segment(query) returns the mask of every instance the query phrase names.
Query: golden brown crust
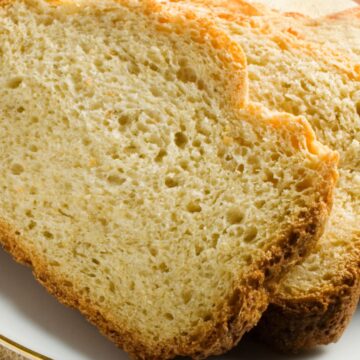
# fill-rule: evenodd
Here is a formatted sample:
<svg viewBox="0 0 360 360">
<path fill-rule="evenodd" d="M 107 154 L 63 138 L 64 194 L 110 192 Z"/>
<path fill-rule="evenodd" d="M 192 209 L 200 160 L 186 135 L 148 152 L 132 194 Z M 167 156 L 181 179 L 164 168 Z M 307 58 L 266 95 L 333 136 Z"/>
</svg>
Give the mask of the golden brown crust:
<svg viewBox="0 0 360 360">
<path fill-rule="evenodd" d="M 142 359 L 166 359 L 181 355 L 202 358 L 227 351 L 237 343 L 245 332 L 249 331 L 257 322 L 268 303 L 267 289 L 272 287 L 288 264 L 300 261 L 313 246 L 323 231 L 323 226 L 328 215 L 332 200 L 332 191 L 337 177 L 334 169 L 338 158 L 329 152 L 324 158 L 325 185 L 322 189 L 322 201 L 316 204 L 274 244 L 271 248 L 267 249 L 266 255 L 254 265 L 251 271 L 235 284 L 230 299 L 220 307 L 215 322 L 212 326 L 198 328 L 191 338 L 187 337 L 177 338 L 167 343 L 147 344 L 136 334 L 127 330 L 126 324 L 118 324 L 105 312 L 63 278 L 48 267 L 41 254 L 37 254 L 14 228 L 0 220 L 0 242 L 13 256 L 16 260 L 32 267 L 35 276 L 46 288 L 49 292 L 59 299 L 64 304 L 78 309 L 109 338 L 135 358 Z M 215 28 L 209 20 L 199 20 L 200 25 L 206 29 L 204 36 L 208 36 L 214 40 L 214 46 L 225 49 L 231 55 L 229 62 L 238 64 L 239 85 L 245 78 L 245 58 L 240 48 Z M 162 13 L 164 23 L 173 22 L 183 28 L 189 18 L 194 19 L 195 15 L 189 11 L 181 17 L 170 13 L 164 8 L 152 1 L 145 1 L 145 11 Z M 245 94 L 239 96 L 238 88 L 234 88 L 234 95 L 236 105 L 243 105 Z M 309 134 L 309 145 L 313 146 L 316 154 L 319 150 L 314 144 L 314 140 Z"/>
</svg>

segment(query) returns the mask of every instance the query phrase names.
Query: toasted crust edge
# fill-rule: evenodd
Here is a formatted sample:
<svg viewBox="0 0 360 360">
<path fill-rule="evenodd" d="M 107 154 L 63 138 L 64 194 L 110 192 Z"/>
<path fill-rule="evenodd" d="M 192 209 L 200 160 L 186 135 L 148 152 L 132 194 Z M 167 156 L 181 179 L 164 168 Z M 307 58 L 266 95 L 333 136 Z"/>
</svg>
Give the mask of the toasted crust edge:
<svg viewBox="0 0 360 360">
<path fill-rule="evenodd" d="M 257 262 L 253 268 L 243 280 L 234 286 L 233 295 L 228 304 L 225 304 L 216 326 L 211 328 L 203 328 L 199 342 L 189 343 L 174 341 L 174 343 L 160 344 L 156 347 L 152 344 L 144 344 L 138 336 L 128 331 L 125 326 L 120 326 L 113 321 L 108 314 L 103 314 L 91 300 L 77 293 L 75 289 L 66 286 L 66 279 L 62 279 L 58 274 L 50 271 L 46 264 L 33 249 L 26 249 L 21 245 L 24 241 L 16 230 L 0 219 L 0 242 L 4 247 L 17 261 L 32 267 L 34 275 L 39 282 L 53 295 L 65 305 L 79 309 L 89 321 L 98 327 L 100 331 L 125 350 L 130 353 L 133 358 L 144 359 L 164 359 L 171 358 L 177 355 L 187 355 L 196 358 L 202 358 L 227 351 L 237 343 L 245 332 L 249 331 L 258 320 L 268 304 L 268 294 L 265 286 L 270 287 L 276 282 L 282 273 L 286 264 L 299 261 L 314 245 L 323 232 L 323 228 L 331 206 L 333 188 L 337 177 L 334 168 L 337 161 L 333 155 L 323 159 L 328 165 L 328 178 L 325 186 L 322 190 L 323 200 L 317 204 L 297 223 L 269 249 L 265 257 Z M 225 41 L 222 46 L 232 50 L 234 55 L 242 57 L 234 49 L 234 43 Z M 216 37 L 220 33 L 213 32 L 212 36 Z M 245 298 L 241 298 L 243 294 L 247 294 Z M 149 0 L 150 8 L 153 2 Z M 159 11 L 157 7 L 152 9 Z M 233 96 L 238 97 L 237 93 Z"/>
</svg>

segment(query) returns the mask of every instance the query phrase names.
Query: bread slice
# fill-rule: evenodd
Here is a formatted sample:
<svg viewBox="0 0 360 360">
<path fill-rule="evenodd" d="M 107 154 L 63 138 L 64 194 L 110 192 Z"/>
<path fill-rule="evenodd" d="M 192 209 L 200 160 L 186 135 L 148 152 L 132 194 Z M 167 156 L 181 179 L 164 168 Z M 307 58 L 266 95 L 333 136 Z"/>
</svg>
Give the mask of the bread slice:
<svg viewBox="0 0 360 360">
<path fill-rule="evenodd" d="M 210 21 L 201 19 L 188 11 L 180 11 L 149 1 L 114 1 L 56 2 L 12 0 L 0 8 L 1 77 L 0 96 L 0 160 L 1 172 L 0 241 L 16 259 L 32 266 L 37 279 L 63 303 L 77 308 L 106 335 L 136 359 L 166 359 L 178 355 L 201 357 L 224 352 L 236 344 L 244 333 L 253 327 L 268 304 L 267 288 L 283 269 L 303 257 L 320 235 L 331 205 L 333 187 L 337 177 L 337 154 L 317 142 L 306 120 L 285 114 L 272 113 L 258 105 L 247 103 L 246 64 L 243 51 Z"/>
<path fill-rule="evenodd" d="M 264 325 L 263 334 L 268 331 L 267 327 L 273 330 L 272 324 L 282 322 L 288 324 L 276 328 L 288 333 L 289 323 L 289 318 L 293 319 L 291 323 L 293 337 L 292 342 L 300 340 L 300 345 L 289 345 L 293 348 L 310 347 L 320 343 L 326 343 L 337 340 L 342 333 L 358 302 L 356 292 L 349 292 L 347 287 L 338 287 L 337 289 L 327 290 L 325 297 L 337 295 L 332 301 L 333 306 L 322 307 L 320 313 L 318 309 L 314 310 L 302 309 L 312 315 L 316 312 L 318 317 L 304 320 L 303 312 L 290 310 L 285 313 L 276 311 L 268 312 L 269 317 Z M 360 6 L 337 13 L 315 19 L 296 13 L 287 13 L 286 16 L 291 18 L 290 22 L 279 18 L 275 25 L 284 29 L 290 26 L 293 31 L 303 39 L 316 42 L 329 48 L 334 48 L 352 60 L 360 69 Z M 354 182 L 347 177 L 344 182 L 343 186 L 348 188 L 346 192 L 356 193 L 355 198 L 346 197 L 345 192 L 342 204 L 355 201 L 356 211 L 356 217 L 349 221 L 345 213 L 341 212 L 332 215 L 333 222 L 330 226 L 340 232 L 337 237 L 341 236 L 341 232 L 344 227 L 352 228 L 355 234 L 355 238 L 359 239 L 359 214 L 360 210 L 359 201 L 359 189 L 358 180 Z M 321 329 L 314 333 L 307 335 L 309 327 L 313 326 L 317 321 Z M 330 250 L 329 257 L 323 266 L 331 266 L 335 252 Z M 354 253 L 352 262 L 356 264 L 360 257 L 358 247 Z M 360 102 L 356 102 L 357 111 L 360 115 Z M 284 337 L 283 333 L 279 332 L 276 337 Z M 348 233 L 344 232 L 342 236 L 346 237 Z M 289 282 L 294 280 L 298 278 L 290 278 Z M 346 257 L 343 261 L 346 268 Z M 357 173 L 360 167 L 356 167 Z M 354 278 L 350 276 L 350 282 Z M 360 265 L 355 265 L 358 269 Z M 360 286 L 357 279 L 358 288 Z M 300 331 L 304 334 L 299 335 Z M 344 295 L 340 294 L 344 291 Z"/>
<path fill-rule="evenodd" d="M 302 32 L 307 39 L 311 39 L 315 37 L 316 42 L 324 44 L 329 47 L 335 47 L 343 52 L 347 53 L 347 56 L 357 63 L 360 64 L 360 6 L 358 6 L 347 10 L 317 19 L 308 18 L 294 14 L 289 15 L 299 19 L 301 23 L 296 26 L 301 26 Z"/>
<path fill-rule="evenodd" d="M 324 239 L 324 248 L 320 244 L 317 251 L 312 254 L 305 262 L 303 266 L 299 266 L 286 277 L 278 294 L 278 303 L 270 306 L 259 327 L 261 335 L 269 342 L 273 342 L 273 336 L 277 339 L 279 347 L 286 350 L 297 350 L 337 341 L 344 331 L 356 308 L 360 294 L 360 182 L 359 149 L 360 85 L 357 81 L 353 89 L 353 105 L 356 111 L 354 117 L 356 126 L 352 128 L 350 123 L 347 130 L 351 134 L 357 132 L 349 145 L 352 149 L 359 148 L 352 154 L 354 161 L 348 165 L 346 171 L 340 170 L 341 178 L 338 194 L 334 199 L 341 205 L 335 206 Z M 355 66 L 360 70 L 360 7 L 318 19 L 313 19 L 295 14 L 287 14 L 295 19 L 296 23 L 291 23 L 291 29 L 302 38 L 339 51 L 354 62 Z M 322 282 L 314 282 L 313 275 L 315 263 L 321 270 Z M 294 286 L 299 280 L 303 281 L 300 286 Z M 327 237 L 331 238 L 331 242 L 326 241 Z M 269 330 L 274 334 L 269 337 Z M 299 297 L 299 290 L 303 292 Z"/>
<path fill-rule="evenodd" d="M 272 17 L 272 21 L 277 28 L 286 31 L 290 29 L 296 34 L 298 38 L 326 46 L 328 48 L 332 48 L 340 51 L 343 56 L 358 64 L 360 61 L 360 6 L 318 18 L 312 18 L 299 13 L 292 12 L 282 14 L 285 16 L 279 16 L 273 11 L 270 13 Z M 266 13 L 262 6 L 263 14 Z"/>
<path fill-rule="evenodd" d="M 236 10 L 233 6 L 230 11 L 225 1 L 209 0 L 178 1 L 178 6 L 190 7 L 207 18 L 211 18 L 235 41 L 243 47 L 247 56 L 250 82 L 250 97 L 272 109 L 284 111 L 297 115 L 302 114 L 306 116 L 320 139 L 340 152 L 340 181 L 335 194 L 334 207 L 327 229 L 312 255 L 301 265 L 294 267 L 281 283 L 279 289 L 272 294 L 272 303 L 262 320 L 258 329 L 264 339 L 271 344 L 283 350 L 297 350 L 335 341 L 341 336 L 355 309 L 360 293 L 360 126 L 360 84 L 358 77 L 360 68 L 350 55 L 343 54 L 340 48 L 334 48 L 320 42 L 310 41 L 312 27 L 307 29 L 307 35 L 300 31 L 296 21 L 291 15 L 287 17 L 262 7 L 257 10 L 246 11 L 243 5 Z M 252 8 L 257 6 L 251 3 Z"/>
</svg>

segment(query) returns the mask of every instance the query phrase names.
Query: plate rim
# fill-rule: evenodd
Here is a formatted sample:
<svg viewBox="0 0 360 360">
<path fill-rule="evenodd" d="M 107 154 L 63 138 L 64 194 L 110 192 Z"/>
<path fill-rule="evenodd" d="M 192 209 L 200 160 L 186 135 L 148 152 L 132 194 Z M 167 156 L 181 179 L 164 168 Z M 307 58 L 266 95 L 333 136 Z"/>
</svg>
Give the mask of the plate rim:
<svg viewBox="0 0 360 360">
<path fill-rule="evenodd" d="M 1 334 L 0 335 L 0 344 L 9 350 L 10 350 L 31 360 L 52 360 L 52 359 L 44 355 L 30 349 L 12 340 Z"/>
</svg>

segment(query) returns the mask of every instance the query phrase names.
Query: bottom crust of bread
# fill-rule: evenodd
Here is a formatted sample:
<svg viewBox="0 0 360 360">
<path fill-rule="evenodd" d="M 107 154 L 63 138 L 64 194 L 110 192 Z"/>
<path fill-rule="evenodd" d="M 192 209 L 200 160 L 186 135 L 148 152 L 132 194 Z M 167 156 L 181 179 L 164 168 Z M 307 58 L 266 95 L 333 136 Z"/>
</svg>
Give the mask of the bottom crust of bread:
<svg viewBox="0 0 360 360">
<path fill-rule="evenodd" d="M 342 277 L 342 284 L 327 290 L 321 289 L 314 295 L 296 299 L 276 301 L 270 305 L 264 314 L 254 332 L 261 340 L 281 351 L 286 352 L 294 353 L 320 345 L 325 345 L 339 340 L 350 321 L 356 309 L 360 294 L 360 258 L 355 266 L 349 267 Z"/>
</svg>

